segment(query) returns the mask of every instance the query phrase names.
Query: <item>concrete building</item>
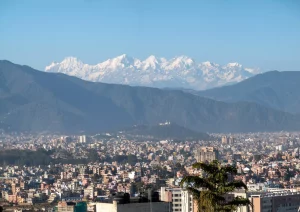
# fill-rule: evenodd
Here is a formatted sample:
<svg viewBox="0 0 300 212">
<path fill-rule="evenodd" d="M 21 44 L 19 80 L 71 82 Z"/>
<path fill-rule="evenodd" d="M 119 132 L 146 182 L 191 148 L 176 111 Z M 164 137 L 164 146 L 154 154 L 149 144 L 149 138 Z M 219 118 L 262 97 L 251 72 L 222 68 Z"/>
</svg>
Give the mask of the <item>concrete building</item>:
<svg viewBox="0 0 300 212">
<path fill-rule="evenodd" d="M 181 207 L 181 212 L 197 212 L 197 205 L 196 207 L 195 202 L 192 195 L 187 191 L 186 190 L 182 190 L 181 193 L 181 202 L 182 200 Z"/>
<path fill-rule="evenodd" d="M 281 145 L 274 146 L 276 147 L 274 148 L 278 151 L 284 151 L 285 150 L 285 146 L 281 144 Z"/>
<path fill-rule="evenodd" d="M 228 139 L 227 136 L 222 136 L 222 141 L 221 139 L 222 143 L 223 144 L 227 144 L 228 143 Z"/>
<path fill-rule="evenodd" d="M 74 210 L 74 204 L 72 204 L 65 202 L 59 202 L 57 206 L 57 211 L 60 212 L 73 212 Z"/>
<path fill-rule="evenodd" d="M 199 162 L 210 162 L 214 160 L 218 160 L 219 156 L 219 153 L 217 149 L 213 147 L 202 147 L 196 150 L 195 151 L 195 157 L 198 163 Z"/>
<path fill-rule="evenodd" d="M 244 198 L 248 198 L 249 194 L 244 190 L 243 189 L 239 190 L 235 190 L 234 192 L 230 192 L 230 193 L 225 196 L 227 197 L 225 197 L 227 201 L 232 201 L 232 198 L 240 197 Z M 251 206 L 239 206 L 235 212 L 248 212 L 250 207 Z"/>
<path fill-rule="evenodd" d="M 262 183 L 248 183 L 247 185 L 248 191 L 266 191 L 267 187 L 266 188 L 266 184 Z"/>
<path fill-rule="evenodd" d="M 85 202 L 69 202 L 61 201 L 63 202 L 59 202 L 57 206 L 57 212 L 87 212 L 87 203 Z"/>
<path fill-rule="evenodd" d="M 230 136 L 228 140 L 229 145 L 230 144 L 234 144 L 235 140 L 233 136 Z"/>
<path fill-rule="evenodd" d="M 79 136 L 79 142 L 82 143 L 86 143 L 86 139 L 87 141 L 86 136 L 87 135 L 81 135 L 83 136 Z"/>
<path fill-rule="evenodd" d="M 84 189 L 84 197 L 86 198 L 93 199 L 94 197 L 94 187 L 92 186 L 88 186 L 88 187 Z"/>
<path fill-rule="evenodd" d="M 16 192 L 16 185 L 17 184 L 13 183 L 11 185 L 12 194 L 15 194 Z"/>
<path fill-rule="evenodd" d="M 170 212 L 193 212 L 194 210 L 193 198 L 187 191 L 182 189 L 183 188 L 173 188 L 161 187 L 160 196 L 160 200 L 164 202 L 168 202 L 169 203 L 168 207 Z"/>
<path fill-rule="evenodd" d="M 233 136 L 228 137 L 226 136 L 222 136 L 221 142 L 223 143 L 221 144 L 233 144 L 235 140 Z"/>
<path fill-rule="evenodd" d="M 272 211 L 281 212 L 287 212 L 285 211 L 294 212 L 298 212 L 300 207 L 300 192 L 282 191 L 280 192 L 268 192 L 256 194 L 252 194 L 250 197 L 251 201 L 253 205 L 253 209 L 251 208 L 250 207 L 250 211 L 255 212 L 274 212 Z"/>
<path fill-rule="evenodd" d="M 112 203 L 96 203 L 96 212 L 143 212 L 169 212 L 168 203 L 164 202 L 155 202 L 149 203 L 151 202 L 137 203 L 132 203 L 122 204 L 118 204 L 117 201 L 113 201 Z"/>
</svg>

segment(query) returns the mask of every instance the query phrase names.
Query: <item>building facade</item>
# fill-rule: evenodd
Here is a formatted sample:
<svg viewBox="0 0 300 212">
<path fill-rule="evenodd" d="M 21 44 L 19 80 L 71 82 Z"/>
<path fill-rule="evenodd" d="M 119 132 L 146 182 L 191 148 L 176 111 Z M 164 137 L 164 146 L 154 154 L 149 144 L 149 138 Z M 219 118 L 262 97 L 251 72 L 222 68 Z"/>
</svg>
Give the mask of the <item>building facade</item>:
<svg viewBox="0 0 300 212">
<path fill-rule="evenodd" d="M 195 211 L 194 209 L 193 198 L 191 194 L 190 194 L 185 190 L 181 188 L 179 188 L 161 187 L 160 195 L 160 199 L 161 201 L 169 203 L 168 207 L 170 212 L 191 212 Z"/>
<path fill-rule="evenodd" d="M 281 212 L 298 212 L 300 207 L 300 192 L 280 191 L 282 192 L 275 192 L 256 194 L 252 194 L 250 198 L 253 205 L 253 208 L 249 211 L 256 212 L 274 212 L 272 211 Z"/>
<path fill-rule="evenodd" d="M 164 202 L 155 202 L 137 203 L 119 204 L 115 201 L 111 202 L 113 203 L 96 203 L 96 212 L 142 212 L 169 212 L 168 207 L 168 203 Z"/>
<path fill-rule="evenodd" d="M 202 147 L 194 151 L 195 154 L 195 157 L 198 163 L 199 162 L 210 162 L 214 160 L 218 160 L 219 158 L 219 153 L 217 149 L 213 147 Z"/>
</svg>

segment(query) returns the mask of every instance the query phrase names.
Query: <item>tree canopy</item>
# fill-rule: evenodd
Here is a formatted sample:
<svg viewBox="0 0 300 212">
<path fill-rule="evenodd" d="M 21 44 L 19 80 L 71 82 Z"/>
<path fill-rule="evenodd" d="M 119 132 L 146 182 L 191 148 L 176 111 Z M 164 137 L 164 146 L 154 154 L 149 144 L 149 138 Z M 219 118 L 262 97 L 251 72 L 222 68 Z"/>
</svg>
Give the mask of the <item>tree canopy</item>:
<svg viewBox="0 0 300 212">
<path fill-rule="evenodd" d="M 226 201 L 226 195 L 234 195 L 229 193 L 237 189 L 243 189 L 247 190 L 247 186 L 241 181 L 233 180 L 233 176 L 237 174 L 237 169 L 233 166 L 222 166 L 219 162 L 215 160 L 208 164 L 206 163 L 194 163 L 193 168 L 202 170 L 203 174 L 200 176 L 187 176 L 183 178 L 181 182 L 181 186 L 189 191 L 197 202 L 198 212 L 202 212 L 203 211 L 207 212 L 224 211 L 233 211 L 239 206 L 246 206 L 250 205 L 250 201 L 246 198 L 238 196 Z"/>
</svg>

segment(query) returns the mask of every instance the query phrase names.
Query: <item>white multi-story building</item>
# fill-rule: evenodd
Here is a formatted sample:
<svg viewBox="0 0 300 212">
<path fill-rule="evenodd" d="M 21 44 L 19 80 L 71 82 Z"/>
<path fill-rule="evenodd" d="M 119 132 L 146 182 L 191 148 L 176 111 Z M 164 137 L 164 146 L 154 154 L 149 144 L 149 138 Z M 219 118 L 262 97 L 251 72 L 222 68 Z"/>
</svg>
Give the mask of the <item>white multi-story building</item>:
<svg viewBox="0 0 300 212">
<path fill-rule="evenodd" d="M 169 211 L 176 212 L 193 212 L 194 210 L 193 198 L 187 191 L 183 189 L 178 187 L 174 188 L 166 187 L 162 187 L 161 189 L 160 196 L 160 200 L 164 202 L 169 202 Z"/>
<path fill-rule="evenodd" d="M 262 183 L 248 183 L 247 185 L 248 191 L 266 191 L 267 187 L 266 188 L 266 184 Z"/>
<path fill-rule="evenodd" d="M 79 136 L 79 142 L 82 143 L 86 143 L 86 135 L 81 135 L 83 136 Z"/>
<path fill-rule="evenodd" d="M 196 211 L 196 210 L 193 198 L 191 194 L 189 194 L 189 192 L 185 190 L 182 190 L 181 193 L 181 202 L 182 200 L 181 207 L 181 211 L 184 212 L 192 212 Z"/>
<path fill-rule="evenodd" d="M 141 212 L 168 212 L 168 207 L 167 203 L 161 202 L 157 202 L 147 203 L 149 202 L 141 203 L 133 203 L 123 204 L 119 204 L 115 201 L 111 202 L 113 203 L 96 203 L 96 212 Z"/>
</svg>

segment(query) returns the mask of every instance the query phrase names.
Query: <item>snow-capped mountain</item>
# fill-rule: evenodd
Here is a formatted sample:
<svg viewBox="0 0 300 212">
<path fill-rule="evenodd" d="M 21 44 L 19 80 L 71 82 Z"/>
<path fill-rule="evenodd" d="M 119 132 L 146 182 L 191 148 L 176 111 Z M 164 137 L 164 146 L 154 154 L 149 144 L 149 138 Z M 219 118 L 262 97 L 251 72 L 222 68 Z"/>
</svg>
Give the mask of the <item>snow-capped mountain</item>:
<svg viewBox="0 0 300 212">
<path fill-rule="evenodd" d="M 168 60 L 164 58 L 158 58 L 152 55 L 143 61 L 123 54 L 115 58 L 93 65 L 86 64 L 74 57 L 68 57 L 58 64 L 54 62 L 45 68 L 45 72 L 53 72 L 62 73 L 80 78 L 88 81 L 145 86 L 164 88 L 164 87 L 173 88 L 183 88 L 201 90 L 232 83 L 239 82 L 258 73 L 258 69 L 244 68 L 241 64 L 235 63 L 229 63 L 226 65 L 221 65 L 210 62 L 206 62 L 198 63 L 192 59 L 186 56 L 180 56 Z"/>
</svg>

